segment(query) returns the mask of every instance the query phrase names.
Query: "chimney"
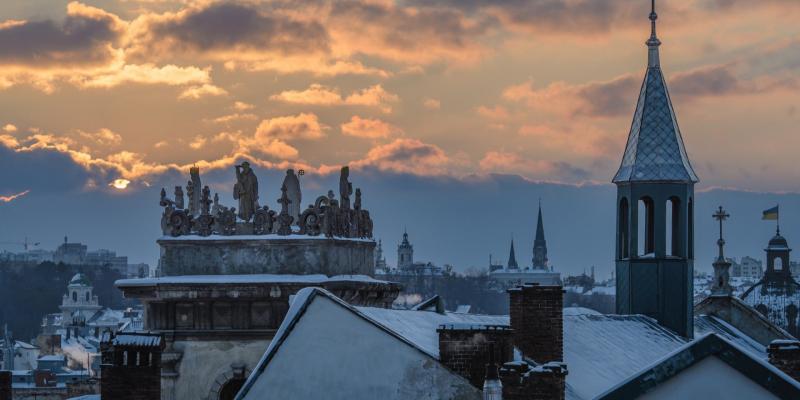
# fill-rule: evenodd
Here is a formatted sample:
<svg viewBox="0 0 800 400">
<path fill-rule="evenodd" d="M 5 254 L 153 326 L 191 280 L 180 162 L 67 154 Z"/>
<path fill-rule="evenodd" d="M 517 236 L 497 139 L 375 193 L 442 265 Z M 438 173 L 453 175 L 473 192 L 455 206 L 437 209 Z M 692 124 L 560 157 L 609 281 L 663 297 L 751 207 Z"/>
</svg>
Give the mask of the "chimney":
<svg viewBox="0 0 800 400">
<path fill-rule="evenodd" d="M 0 400 L 12 400 L 12 372 L 9 370 L 2 370 L 0 373 Z"/>
<path fill-rule="evenodd" d="M 514 346 L 520 350 L 525 357 L 534 361 L 539 364 L 563 360 L 563 295 L 564 291 L 561 286 L 542 286 L 535 283 L 522 285 L 508 290 L 510 300 L 510 322 L 513 333 Z"/>
<path fill-rule="evenodd" d="M 485 382 L 486 366 L 497 362 L 501 364 L 511 360 L 513 355 L 511 329 L 507 326 L 474 325 L 468 324 L 441 324 L 437 330 L 439 337 L 439 346 L 440 362 L 453 371 L 467 379 L 474 386 L 479 389 L 483 388 Z"/>
<path fill-rule="evenodd" d="M 492 363 L 486 365 L 486 372 L 483 387 L 483 400 L 503 400 L 503 389 L 502 384 L 499 378 L 498 369 L 497 365 L 492 362 Z"/>
<path fill-rule="evenodd" d="M 800 381 L 800 341 L 796 340 L 773 340 L 769 345 L 767 349 L 769 362 L 782 371 L 796 380 Z"/>
<path fill-rule="evenodd" d="M 565 400 L 565 378 L 568 372 L 565 364 L 558 362 L 550 362 L 537 366 L 533 366 L 524 361 L 517 361 L 504 364 L 499 373 L 502 384 L 503 400 Z"/>
</svg>

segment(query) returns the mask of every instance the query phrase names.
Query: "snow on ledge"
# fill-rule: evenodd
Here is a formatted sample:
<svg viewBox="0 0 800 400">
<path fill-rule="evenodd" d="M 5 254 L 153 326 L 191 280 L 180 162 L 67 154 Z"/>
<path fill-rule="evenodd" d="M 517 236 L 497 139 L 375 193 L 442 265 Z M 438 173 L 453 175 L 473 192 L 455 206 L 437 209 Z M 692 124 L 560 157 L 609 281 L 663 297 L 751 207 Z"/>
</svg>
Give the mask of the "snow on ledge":
<svg viewBox="0 0 800 400">
<path fill-rule="evenodd" d="M 171 236 L 161 236 L 158 241 L 222 241 L 274 241 L 297 240 L 317 240 L 340 241 L 347 241 L 360 242 L 375 243 L 374 239 L 334 237 L 327 237 L 323 235 L 314 236 L 295 234 L 284 236 L 273 234 L 268 234 L 264 235 L 212 235 L 208 236 L 192 235 L 183 235 L 175 237 Z"/>
<path fill-rule="evenodd" d="M 154 278 L 140 278 L 116 280 L 115 287 L 140 287 L 164 285 L 176 285 L 180 284 L 197 285 L 232 284 L 241 284 L 288 283 L 311 284 L 320 284 L 328 282 L 353 282 L 376 283 L 389 283 L 388 281 L 378 280 L 365 275 L 340 275 L 329 277 L 323 274 L 299 275 L 275 274 L 244 274 L 240 275 L 196 275 L 170 276 Z"/>
</svg>

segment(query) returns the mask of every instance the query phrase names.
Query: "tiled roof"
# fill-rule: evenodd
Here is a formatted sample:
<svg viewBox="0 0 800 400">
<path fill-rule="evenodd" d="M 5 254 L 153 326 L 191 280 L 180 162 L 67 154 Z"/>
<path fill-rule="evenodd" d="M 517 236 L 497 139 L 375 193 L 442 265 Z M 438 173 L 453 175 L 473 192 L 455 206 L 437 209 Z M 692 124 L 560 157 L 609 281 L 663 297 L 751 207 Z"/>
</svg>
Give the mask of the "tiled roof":
<svg viewBox="0 0 800 400">
<path fill-rule="evenodd" d="M 656 65 L 648 68 L 640 93 L 624 155 L 619 169 L 613 180 L 614 183 L 629 182 L 697 182 L 698 178 L 693 170 L 686 152 L 664 78 L 660 67 Z"/>
</svg>

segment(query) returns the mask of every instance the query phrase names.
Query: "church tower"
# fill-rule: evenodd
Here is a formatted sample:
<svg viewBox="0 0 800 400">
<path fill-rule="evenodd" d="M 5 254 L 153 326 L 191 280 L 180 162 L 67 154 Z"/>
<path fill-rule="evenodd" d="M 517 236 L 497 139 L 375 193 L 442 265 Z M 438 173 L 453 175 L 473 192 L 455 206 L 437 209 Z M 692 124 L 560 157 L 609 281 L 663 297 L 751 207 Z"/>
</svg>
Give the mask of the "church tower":
<svg viewBox="0 0 800 400">
<path fill-rule="evenodd" d="M 685 337 L 693 336 L 693 221 L 694 185 L 698 180 L 687 155 L 660 65 L 659 54 L 660 41 L 656 34 L 655 0 L 652 0 L 651 23 L 651 35 L 646 43 L 648 47 L 648 65 L 636 108 L 621 166 L 612 181 L 617 185 L 616 286 L 616 311 L 620 314 L 643 314 L 654 318 L 662 325 Z"/>
<path fill-rule="evenodd" d="M 408 233 L 404 231 L 402 243 L 398 245 L 397 254 L 398 254 L 397 263 L 397 269 L 403 269 L 410 268 L 413 264 L 413 247 L 410 243 L 408 239 Z"/>
<path fill-rule="evenodd" d="M 533 249 L 533 254 L 532 265 L 534 270 L 548 270 L 548 266 L 547 249 L 543 225 L 541 205 L 541 200 L 539 203 L 537 225 Z"/>
</svg>

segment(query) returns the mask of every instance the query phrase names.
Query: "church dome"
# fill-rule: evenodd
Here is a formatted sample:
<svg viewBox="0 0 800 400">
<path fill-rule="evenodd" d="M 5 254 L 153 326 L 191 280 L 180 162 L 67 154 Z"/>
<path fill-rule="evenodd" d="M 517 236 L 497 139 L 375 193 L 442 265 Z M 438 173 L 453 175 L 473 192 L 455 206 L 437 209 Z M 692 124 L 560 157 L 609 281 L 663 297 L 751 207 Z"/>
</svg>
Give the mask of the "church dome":
<svg viewBox="0 0 800 400">
<path fill-rule="evenodd" d="M 91 284 L 87 276 L 82 273 L 78 273 L 72 277 L 69 283 L 69 285 L 71 285 L 90 286 Z"/>
<path fill-rule="evenodd" d="M 769 241 L 768 250 L 784 250 L 788 249 L 788 243 L 786 239 L 778 233 Z"/>
</svg>

